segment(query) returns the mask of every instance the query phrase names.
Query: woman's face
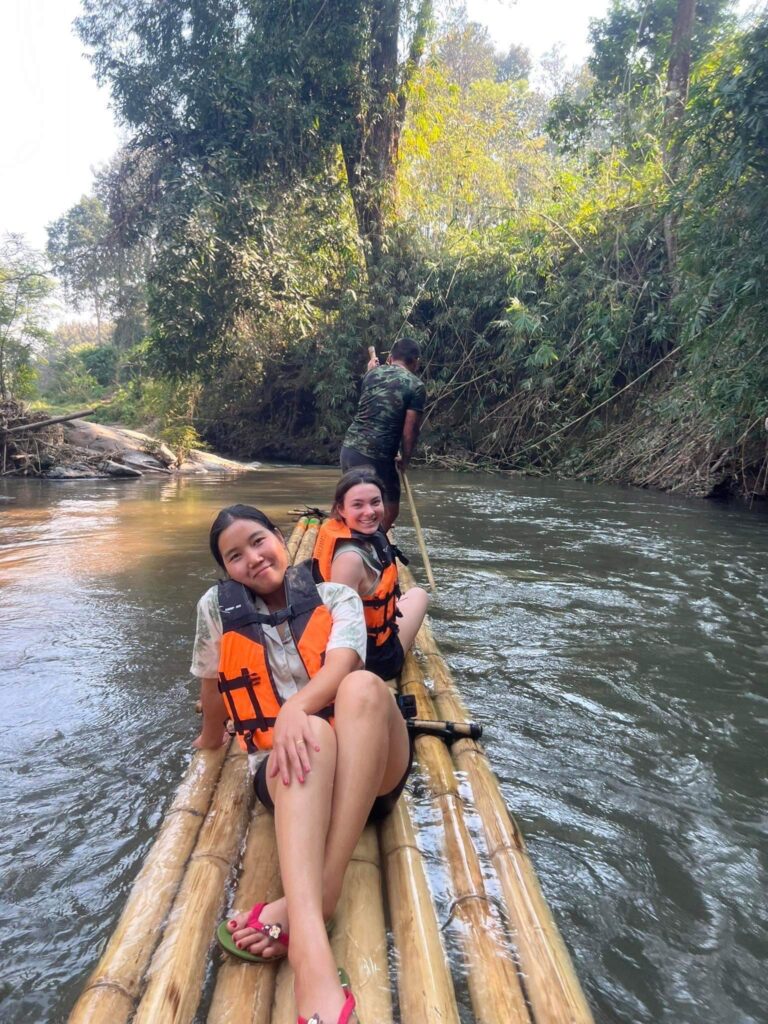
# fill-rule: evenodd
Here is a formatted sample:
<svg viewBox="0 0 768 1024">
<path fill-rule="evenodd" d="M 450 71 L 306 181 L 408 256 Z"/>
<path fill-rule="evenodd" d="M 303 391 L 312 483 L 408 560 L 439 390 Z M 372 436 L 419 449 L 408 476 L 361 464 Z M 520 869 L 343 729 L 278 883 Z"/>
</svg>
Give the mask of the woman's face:
<svg viewBox="0 0 768 1024">
<path fill-rule="evenodd" d="M 243 584 L 262 597 L 269 595 L 281 589 L 288 564 L 288 553 L 281 535 L 271 531 L 256 521 L 238 518 L 219 535 L 219 550 L 229 577 Z"/>
<path fill-rule="evenodd" d="M 351 487 L 344 496 L 340 511 L 347 526 L 352 530 L 362 533 L 371 534 L 375 532 L 382 520 L 384 513 L 384 506 L 381 492 L 376 485 L 369 483 L 360 483 Z"/>
</svg>

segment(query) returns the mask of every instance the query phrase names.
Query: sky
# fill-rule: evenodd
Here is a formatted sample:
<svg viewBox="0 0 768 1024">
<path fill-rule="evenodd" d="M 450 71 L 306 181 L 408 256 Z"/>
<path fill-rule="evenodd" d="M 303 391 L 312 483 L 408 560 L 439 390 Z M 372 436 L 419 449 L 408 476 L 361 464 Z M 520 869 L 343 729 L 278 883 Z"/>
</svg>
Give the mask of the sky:
<svg viewBox="0 0 768 1024">
<path fill-rule="evenodd" d="M 121 136 L 110 109 L 108 90 L 97 88 L 83 46 L 72 30 L 72 22 L 80 12 L 80 0 L 1 0 L 0 5 L 0 190 L 0 237 L 8 232 L 21 233 L 34 248 L 44 249 L 47 225 L 62 215 L 92 188 L 93 170 L 106 163 L 120 144 Z M 497 47 L 503 51 L 513 43 L 527 47 L 535 59 L 557 43 L 562 44 L 567 63 L 580 63 L 588 55 L 587 34 L 589 18 L 603 16 L 610 0 L 466 0 L 470 18 L 487 26 Z"/>
</svg>

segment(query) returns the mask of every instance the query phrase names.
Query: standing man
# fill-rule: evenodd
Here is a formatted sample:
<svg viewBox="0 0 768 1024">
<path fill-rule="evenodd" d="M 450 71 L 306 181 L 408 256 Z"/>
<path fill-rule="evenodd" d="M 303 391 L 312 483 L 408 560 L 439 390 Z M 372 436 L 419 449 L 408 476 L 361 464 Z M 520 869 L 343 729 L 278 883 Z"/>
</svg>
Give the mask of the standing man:
<svg viewBox="0 0 768 1024">
<path fill-rule="evenodd" d="M 345 436 L 340 454 L 342 472 L 365 464 L 373 468 L 386 488 L 385 518 L 382 524 L 387 531 L 399 514 L 400 490 L 399 469 L 406 470 L 416 446 L 425 405 L 426 391 L 424 384 L 416 375 L 419 368 L 420 350 L 418 343 L 409 337 L 395 341 L 385 365 L 380 365 L 375 357 L 368 363 L 368 371 L 363 379 L 361 395 L 356 415 Z"/>
</svg>

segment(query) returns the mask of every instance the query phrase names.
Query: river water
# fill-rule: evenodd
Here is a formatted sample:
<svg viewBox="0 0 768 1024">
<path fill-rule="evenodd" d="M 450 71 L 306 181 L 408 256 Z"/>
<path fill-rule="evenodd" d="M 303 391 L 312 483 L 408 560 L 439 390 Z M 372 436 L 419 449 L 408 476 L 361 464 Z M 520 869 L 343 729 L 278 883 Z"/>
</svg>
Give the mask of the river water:
<svg viewBox="0 0 768 1024">
<path fill-rule="evenodd" d="M 439 588 L 431 610 L 434 631 L 474 717 L 486 726 L 487 747 L 509 805 L 523 829 L 543 887 L 569 947 L 598 1022 L 763 1022 L 767 1020 L 766 787 L 768 521 L 762 513 L 599 485 L 421 472 L 412 477 Z M 4 885 L 0 913 L 0 1021 L 62 1022 L 116 922 L 123 902 L 189 759 L 196 724 L 188 666 L 197 596 L 215 579 L 205 534 L 217 508 L 239 500 L 258 504 L 289 530 L 288 510 L 300 501 L 326 506 L 336 474 L 332 469 L 270 467 L 243 477 L 127 482 L 2 481 L 0 493 L 16 499 L 0 505 L 0 868 Z M 401 548 L 417 552 L 406 510 L 397 531 Z"/>
</svg>

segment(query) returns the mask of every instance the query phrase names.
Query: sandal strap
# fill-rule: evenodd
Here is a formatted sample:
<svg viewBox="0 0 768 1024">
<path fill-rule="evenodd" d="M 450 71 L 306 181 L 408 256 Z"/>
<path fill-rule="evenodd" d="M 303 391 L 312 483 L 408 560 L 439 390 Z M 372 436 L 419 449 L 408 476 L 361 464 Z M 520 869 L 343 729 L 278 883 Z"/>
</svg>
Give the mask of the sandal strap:
<svg viewBox="0 0 768 1024">
<path fill-rule="evenodd" d="M 269 924 L 261 921 L 260 916 L 266 904 L 264 903 L 258 903 L 253 906 L 246 923 L 246 926 L 260 932 L 274 942 L 279 942 L 286 947 L 289 945 L 289 936 L 280 923 Z"/>
<path fill-rule="evenodd" d="M 345 988 L 346 1000 L 338 1018 L 337 1024 L 348 1024 L 356 1005 L 354 996 L 349 990 Z M 314 1013 L 310 1018 L 306 1019 L 300 1016 L 298 1018 L 298 1024 L 323 1024 L 318 1013 Z"/>
</svg>

